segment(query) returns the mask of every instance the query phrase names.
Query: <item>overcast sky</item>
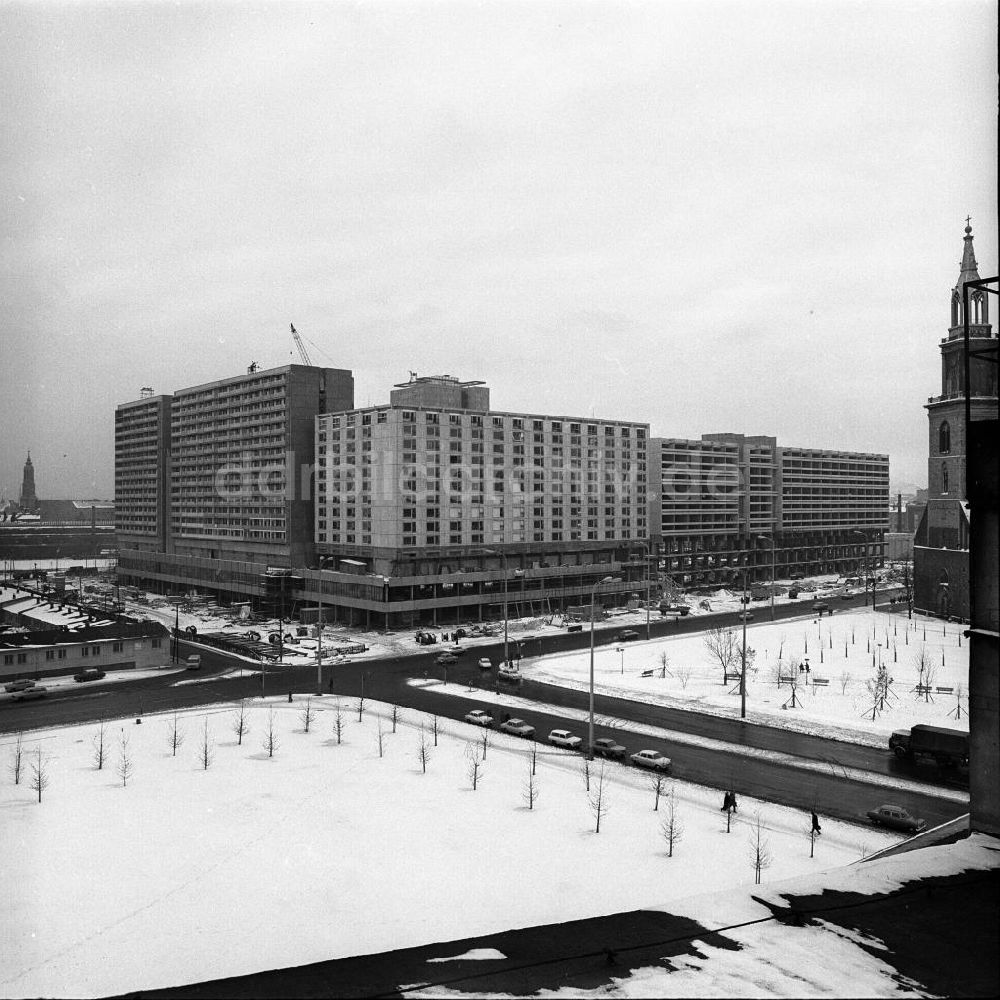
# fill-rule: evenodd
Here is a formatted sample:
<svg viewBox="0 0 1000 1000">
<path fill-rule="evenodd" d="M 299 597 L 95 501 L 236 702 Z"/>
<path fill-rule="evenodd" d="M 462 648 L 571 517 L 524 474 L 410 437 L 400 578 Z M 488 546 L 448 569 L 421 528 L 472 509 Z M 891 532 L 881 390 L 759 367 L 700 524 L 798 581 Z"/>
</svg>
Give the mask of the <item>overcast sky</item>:
<svg viewBox="0 0 1000 1000">
<path fill-rule="evenodd" d="M 314 362 L 354 370 L 358 405 L 383 402 L 409 371 L 487 381 L 495 408 L 649 421 L 653 435 L 691 437 L 718 431 L 770 434 L 783 444 L 889 453 L 893 485 L 926 484 L 926 397 L 940 391 L 938 341 L 946 332 L 967 213 L 972 215 L 981 275 L 996 274 L 996 4 L 965 0 L 926 3 L 756 2 L 731 3 L 107 3 L 0 3 L 0 167 L 2 171 L 0 489 L 16 497 L 26 450 L 31 448 L 40 497 L 113 496 L 113 409 L 148 385 L 160 392 L 297 360 L 288 323 L 303 333 Z"/>
</svg>

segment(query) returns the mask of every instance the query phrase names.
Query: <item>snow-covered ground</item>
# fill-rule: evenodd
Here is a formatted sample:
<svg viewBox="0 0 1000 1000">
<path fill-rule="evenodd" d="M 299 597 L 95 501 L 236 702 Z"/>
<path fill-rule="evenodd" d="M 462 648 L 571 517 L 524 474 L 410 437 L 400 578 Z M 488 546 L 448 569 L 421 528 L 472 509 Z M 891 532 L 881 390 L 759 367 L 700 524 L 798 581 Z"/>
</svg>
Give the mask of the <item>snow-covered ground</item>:
<svg viewBox="0 0 1000 1000">
<path fill-rule="evenodd" d="M 880 939 L 818 918 L 801 927 L 769 919 L 773 910 L 787 910 L 788 897 L 816 896 L 826 890 L 873 895 L 886 893 L 931 874 L 944 876 L 997 867 L 997 840 L 977 833 L 956 844 L 932 847 L 897 856 L 786 880 L 778 886 L 744 888 L 692 897 L 660 909 L 694 920 L 708 931 L 719 931 L 739 948 L 723 947 L 698 939 L 696 954 L 671 957 L 669 969 L 662 965 L 631 970 L 596 989 L 542 989 L 531 995 L 543 998 L 589 998 L 788 997 L 926 997 L 927 991 L 898 973 L 892 952 Z M 480 997 L 466 985 L 461 991 L 437 986 L 404 990 L 407 997 Z M 480 955 L 485 964 L 499 955 Z M 497 999 L 512 995 L 494 992 L 488 995 Z"/>
<path fill-rule="evenodd" d="M 773 861 L 763 874 L 764 883 L 839 866 L 899 840 L 892 834 L 826 819 L 811 859 L 808 814 L 743 798 L 730 834 L 715 791 L 677 782 L 672 784 L 683 835 L 670 859 L 661 831 L 667 803 L 655 811 L 648 776 L 609 764 L 605 773 L 605 812 L 598 835 L 578 756 L 539 746 L 535 808 L 525 806 L 529 744 L 492 733 L 476 791 L 470 787 L 470 758 L 482 758 L 481 731 L 462 723 L 444 723 L 424 774 L 417 756 L 421 731 L 430 742 L 430 719 L 408 711 L 394 735 L 386 706 L 370 703 L 359 723 L 355 701 L 342 701 L 343 744 L 332 736 L 337 701 L 316 698 L 310 733 L 303 732 L 304 699 L 250 705 L 251 732 L 238 747 L 229 704 L 179 715 L 185 741 L 174 757 L 167 743 L 172 715 L 147 716 L 143 723 L 108 728 L 109 759 L 100 772 L 92 765 L 96 724 L 25 733 L 22 782 L 7 780 L 0 791 L 4 836 L 0 876 L 7 893 L 0 918 L 0 991 L 4 996 L 99 995 L 164 986 L 656 905 L 668 906 L 695 893 L 732 891 L 755 883 L 748 855 L 749 820 L 759 808 Z M 50 780 L 40 804 L 30 782 L 38 750 Z M 127 737 L 133 769 L 125 788 L 118 773 L 120 737 Z M 279 746 L 271 758 L 261 744 L 271 711 Z M 206 723 L 212 748 L 211 767 L 203 769 L 199 747 Z M 15 738 L 7 736 L 0 746 L 5 765 L 11 763 Z M 378 728 L 383 729 L 384 758 L 378 753 Z"/>
<path fill-rule="evenodd" d="M 891 731 L 922 723 L 967 730 L 968 646 L 959 625 L 926 618 L 866 609 L 770 622 L 753 621 L 747 625 L 748 670 L 747 683 L 747 717 L 750 721 L 779 726 L 848 741 L 884 746 Z M 704 632 L 596 648 L 594 666 L 596 691 L 604 694 L 724 716 L 737 717 L 741 708 L 737 680 L 723 684 L 723 668 L 707 647 Z M 555 654 L 522 662 L 522 673 L 533 680 L 582 689 L 589 687 L 589 650 Z M 891 693 L 873 719 L 873 698 L 868 685 L 875 679 L 880 659 L 892 680 Z M 930 665 L 931 694 L 917 695 L 918 671 L 916 661 L 922 654 Z M 742 629 L 735 628 L 736 654 L 733 671 L 739 672 Z M 778 676 L 796 677 L 795 707 L 789 682 L 778 683 Z M 828 681 L 825 687 L 810 683 L 815 678 Z M 798 669 L 808 659 L 809 675 Z M 759 620 L 767 611 L 755 612 Z"/>
</svg>

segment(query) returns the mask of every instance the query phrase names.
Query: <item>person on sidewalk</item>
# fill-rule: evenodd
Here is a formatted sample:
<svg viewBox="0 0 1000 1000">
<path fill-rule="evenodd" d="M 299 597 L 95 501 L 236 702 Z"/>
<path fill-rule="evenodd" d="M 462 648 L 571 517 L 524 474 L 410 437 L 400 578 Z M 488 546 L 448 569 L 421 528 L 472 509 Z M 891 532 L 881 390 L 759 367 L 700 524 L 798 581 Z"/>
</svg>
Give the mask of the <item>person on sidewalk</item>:
<svg viewBox="0 0 1000 1000">
<path fill-rule="evenodd" d="M 812 832 L 816 834 L 817 836 L 821 834 L 821 827 L 819 822 L 818 817 L 814 810 L 811 815 Z"/>
</svg>

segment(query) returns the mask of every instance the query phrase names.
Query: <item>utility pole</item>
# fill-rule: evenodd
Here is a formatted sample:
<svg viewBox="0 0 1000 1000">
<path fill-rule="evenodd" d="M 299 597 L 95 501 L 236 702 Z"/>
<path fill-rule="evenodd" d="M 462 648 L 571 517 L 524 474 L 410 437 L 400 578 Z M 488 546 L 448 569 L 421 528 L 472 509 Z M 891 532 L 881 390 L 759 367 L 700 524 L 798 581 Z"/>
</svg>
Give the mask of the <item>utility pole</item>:
<svg viewBox="0 0 1000 1000">
<path fill-rule="evenodd" d="M 319 589 L 319 605 L 317 625 L 317 696 L 323 696 L 322 675 L 322 648 L 323 626 L 323 605 L 322 582 L 322 570 L 320 570 Z"/>
<path fill-rule="evenodd" d="M 746 715 L 746 643 L 747 611 L 748 607 L 747 598 L 747 573 L 746 566 L 744 566 L 743 573 L 743 584 L 744 596 L 742 622 L 741 685 L 741 719 L 745 719 Z"/>
</svg>

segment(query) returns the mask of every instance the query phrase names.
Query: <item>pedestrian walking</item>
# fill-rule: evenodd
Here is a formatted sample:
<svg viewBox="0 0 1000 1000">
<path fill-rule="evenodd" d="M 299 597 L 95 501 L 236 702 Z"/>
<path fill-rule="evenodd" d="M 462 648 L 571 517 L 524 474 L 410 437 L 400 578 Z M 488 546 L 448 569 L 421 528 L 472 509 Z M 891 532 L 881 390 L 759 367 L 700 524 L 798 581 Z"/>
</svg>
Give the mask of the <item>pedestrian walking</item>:
<svg viewBox="0 0 1000 1000">
<path fill-rule="evenodd" d="M 811 818 L 812 830 L 816 835 L 820 835 L 822 831 L 818 817 L 814 810 L 811 814 Z"/>
</svg>

